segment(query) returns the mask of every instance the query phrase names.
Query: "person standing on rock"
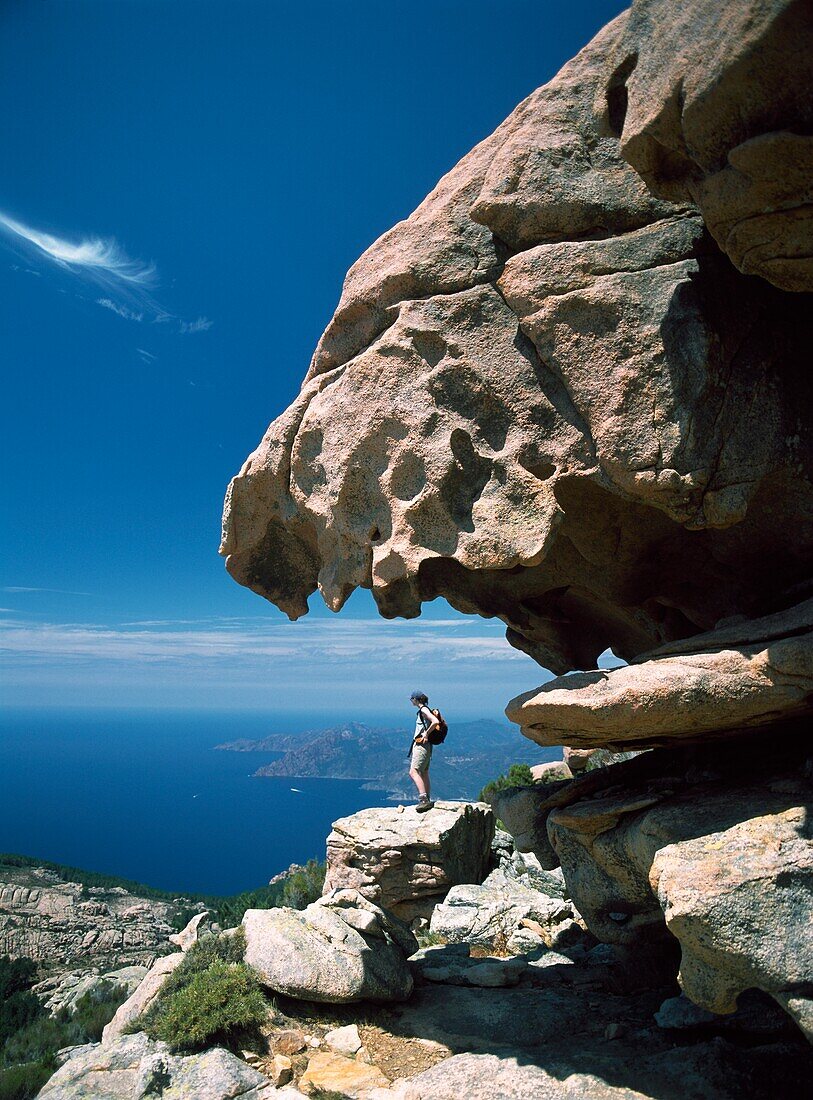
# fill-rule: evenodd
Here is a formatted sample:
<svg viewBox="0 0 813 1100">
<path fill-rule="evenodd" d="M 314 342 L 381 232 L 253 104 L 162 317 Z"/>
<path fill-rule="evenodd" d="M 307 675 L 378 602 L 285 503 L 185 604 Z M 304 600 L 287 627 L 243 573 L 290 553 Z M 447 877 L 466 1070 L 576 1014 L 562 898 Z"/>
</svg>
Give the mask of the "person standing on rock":
<svg viewBox="0 0 813 1100">
<path fill-rule="evenodd" d="M 440 720 L 428 709 L 428 698 L 423 692 L 413 692 L 409 699 L 417 709 L 415 730 L 410 750 L 410 776 L 418 789 L 419 798 L 416 810 L 420 813 L 431 809 L 434 804 L 430 798 L 430 784 L 429 769 L 432 753 L 432 744 L 429 738 L 430 731 L 440 726 Z"/>
</svg>

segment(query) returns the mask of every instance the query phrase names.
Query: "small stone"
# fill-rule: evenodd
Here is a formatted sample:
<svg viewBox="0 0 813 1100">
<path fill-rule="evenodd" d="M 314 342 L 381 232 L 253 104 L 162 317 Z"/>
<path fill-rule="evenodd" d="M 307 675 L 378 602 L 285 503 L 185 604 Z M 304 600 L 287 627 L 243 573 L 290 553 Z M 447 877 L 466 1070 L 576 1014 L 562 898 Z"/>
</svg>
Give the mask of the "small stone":
<svg viewBox="0 0 813 1100">
<path fill-rule="evenodd" d="M 719 1017 L 695 1004 L 683 995 L 664 1000 L 654 1018 L 660 1028 L 677 1030 L 688 1029 L 712 1022 Z"/>
<path fill-rule="evenodd" d="M 313 1048 L 319 1048 L 321 1045 L 321 1041 L 318 1037 L 313 1037 L 308 1041 L 308 1045 Z"/>
<path fill-rule="evenodd" d="M 303 1051 L 306 1047 L 307 1043 L 306 1038 L 302 1032 L 295 1029 L 285 1029 L 272 1036 L 272 1045 L 275 1053 L 279 1053 L 285 1055 L 295 1055 Z"/>
<path fill-rule="evenodd" d="M 285 1055 L 275 1054 L 271 1063 L 268 1068 L 268 1074 L 276 1087 L 279 1088 L 291 1082 L 293 1075 L 293 1067 L 291 1059 Z"/>
<path fill-rule="evenodd" d="M 624 1027 L 619 1022 L 613 1022 L 608 1024 L 604 1032 L 604 1038 L 609 1041 L 619 1039 L 624 1035 L 625 1031 Z"/>
<path fill-rule="evenodd" d="M 357 1054 L 362 1045 L 357 1025 L 351 1024 L 329 1031 L 324 1037 L 324 1042 L 335 1052 L 349 1056 L 353 1056 Z"/>
</svg>

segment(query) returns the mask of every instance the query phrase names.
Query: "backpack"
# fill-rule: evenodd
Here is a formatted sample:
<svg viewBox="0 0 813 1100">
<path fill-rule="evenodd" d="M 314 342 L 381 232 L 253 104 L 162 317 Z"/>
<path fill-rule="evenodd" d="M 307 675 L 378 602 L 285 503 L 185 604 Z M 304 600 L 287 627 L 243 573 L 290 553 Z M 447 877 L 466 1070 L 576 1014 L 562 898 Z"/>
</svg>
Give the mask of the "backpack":
<svg viewBox="0 0 813 1100">
<path fill-rule="evenodd" d="M 428 735 L 428 740 L 433 746 L 441 744 L 444 742 L 448 732 L 448 727 L 439 710 L 430 707 L 430 713 L 439 721 L 439 726 L 433 729 Z"/>
</svg>

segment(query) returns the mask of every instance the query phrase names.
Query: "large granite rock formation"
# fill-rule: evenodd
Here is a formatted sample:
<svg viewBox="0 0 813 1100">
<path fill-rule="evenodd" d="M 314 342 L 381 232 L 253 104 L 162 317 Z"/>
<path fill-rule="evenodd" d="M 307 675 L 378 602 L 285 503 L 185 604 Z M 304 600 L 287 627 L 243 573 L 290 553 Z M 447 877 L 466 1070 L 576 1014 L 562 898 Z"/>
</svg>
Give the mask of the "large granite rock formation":
<svg viewBox="0 0 813 1100">
<path fill-rule="evenodd" d="M 519 789 L 497 795 L 496 808 L 502 819 L 548 864 L 560 860 L 573 899 L 591 931 L 604 942 L 633 946 L 675 937 L 681 948 L 680 979 L 685 993 L 696 1003 L 716 1013 L 734 1012 L 739 994 L 754 987 L 771 994 L 813 1040 L 813 1002 L 809 978 L 813 972 L 813 849 L 809 827 L 811 796 L 809 778 L 805 776 L 806 732 L 789 730 L 768 754 L 758 737 L 678 750 L 658 750 L 543 790 Z"/>
<path fill-rule="evenodd" d="M 803 0 L 699 0 L 680 9 L 666 0 L 636 0 L 547 85 L 535 92 L 443 179 L 412 216 L 384 235 L 354 264 L 296 402 L 275 422 L 228 489 L 222 549 L 231 575 L 297 618 L 316 588 L 335 611 L 358 585 L 370 589 L 383 616 L 419 615 L 422 602 L 442 595 L 457 609 L 503 619 L 509 641 L 558 674 L 591 668 L 606 647 L 633 664 L 619 670 L 564 676 L 511 702 L 508 714 L 539 743 L 651 753 L 583 777 L 505 797 L 499 815 L 548 868 L 561 862 L 575 902 L 597 936 L 617 941 L 678 937 L 685 992 L 716 1011 L 731 1010 L 740 991 L 755 986 L 768 992 L 809 1029 L 810 962 L 799 941 L 809 928 L 811 790 L 798 735 L 811 711 L 813 518 L 810 351 L 813 334 L 813 221 L 810 191 L 813 97 L 813 8 Z"/>
<path fill-rule="evenodd" d="M 446 802 L 440 801 L 429 814 L 416 814 L 414 809 L 372 808 L 335 821 L 327 841 L 327 870 L 324 887 L 325 896 L 335 889 L 351 888 L 405 920 L 430 915 L 433 907 L 445 897 L 450 887 L 463 883 L 481 883 L 488 873 L 494 832 L 494 816 L 487 804 Z"/>
<path fill-rule="evenodd" d="M 625 158 L 621 140 L 625 73 L 637 103 L 647 87 L 627 60 L 650 22 L 681 35 L 684 21 L 664 0 L 632 6 L 449 173 L 413 215 L 377 241 L 349 272 L 338 309 L 319 345 L 299 399 L 273 425 L 228 490 L 223 547 L 231 574 L 297 618 L 316 587 L 336 611 L 356 586 L 370 587 L 383 615 L 417 615 L 422 601 L 442 595 L 461 610 L 500 616 L 512 641 L 558 673 L 590 666 L 607 645 L 627 659 L 672 640 L 709 630 L 723 617 L 775 609 L 810 574 L 812 534 L 809 355 L 812 313 L 805 298 L 740 274 L 706 231 L 701 214 L 681 193 L 676 204 L 656 195 Z M 802 21 L 802 3 L 758 5 L 763 29 L 787 11 Z M 723 53 L 713 62 L 722 72 L 741 59 Z M 653 78 L 653 105 L 663 89 Z M 705 37 L 694 52 L 704 61 Z"/>
</svg>

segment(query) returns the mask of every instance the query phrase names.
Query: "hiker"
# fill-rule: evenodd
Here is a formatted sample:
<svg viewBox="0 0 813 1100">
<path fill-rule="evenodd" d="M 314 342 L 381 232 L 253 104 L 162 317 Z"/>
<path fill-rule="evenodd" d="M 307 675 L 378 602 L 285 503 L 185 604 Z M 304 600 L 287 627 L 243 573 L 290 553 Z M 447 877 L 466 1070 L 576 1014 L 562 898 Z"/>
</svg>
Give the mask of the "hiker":
<svg viewBox="0 0 813 1100">
<path fill-rule="evenodd" d="M 430 784 L 429 769 L 432 753 L 432 742 L 429 735 L 434 730 L 440 728 L 441 719 L 428 709 L 428 698 L 423 692 L 413 692 L 409 699 L 417 709 L 415 730 L 410 750 L 410 776 L 418 789 L 419 799 L 416 808 L 417 812 L 425 812 L 432 808 L 434 804 L 430 799 Z"/>
</svg>

